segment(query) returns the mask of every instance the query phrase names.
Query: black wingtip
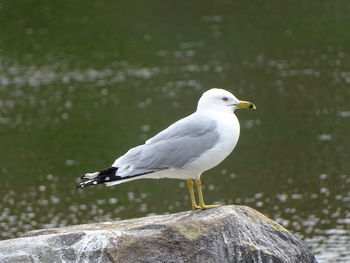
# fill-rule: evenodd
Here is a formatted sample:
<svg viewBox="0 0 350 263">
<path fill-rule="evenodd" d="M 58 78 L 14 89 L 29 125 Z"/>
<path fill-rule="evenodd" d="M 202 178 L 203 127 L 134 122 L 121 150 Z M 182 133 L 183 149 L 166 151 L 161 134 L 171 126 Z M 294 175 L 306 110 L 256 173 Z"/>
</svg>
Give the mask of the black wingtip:
<svg viewBox="0 0 350 263">
<path fill-rule="evenodd" d="M 86 180 L 74 186 L 74 189 L 84 188 L 86 187 L 104 183 L 112 181 L 121 179 L 121 177 L 120 176 L 116 176 L 116 171 L 119 169 L 116 167 L 110 167 L 106 169 L 99 172 L 94 173 L 90 174 L 85 174 L 81 176 L 80 177 L 81 180 Z"/>
</svg>

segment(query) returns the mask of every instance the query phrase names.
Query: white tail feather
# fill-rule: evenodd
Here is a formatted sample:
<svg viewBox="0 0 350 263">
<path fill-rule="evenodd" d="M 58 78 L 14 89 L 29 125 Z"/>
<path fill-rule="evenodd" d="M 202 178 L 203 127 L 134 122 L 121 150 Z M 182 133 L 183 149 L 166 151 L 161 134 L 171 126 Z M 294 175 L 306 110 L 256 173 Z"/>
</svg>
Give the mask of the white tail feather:
<svg viewBox="0 0 350 263">
<path fill-rule="evenodd" d="M 120 184 L 134 180 L 138 179 L 142 179 L 137 177 L 135 178 L 128 178 L 115 181 L 110 182 L 106 182 L 105 185 L 109 187 L 110 186 L 112 186 Z"/>
</svg>

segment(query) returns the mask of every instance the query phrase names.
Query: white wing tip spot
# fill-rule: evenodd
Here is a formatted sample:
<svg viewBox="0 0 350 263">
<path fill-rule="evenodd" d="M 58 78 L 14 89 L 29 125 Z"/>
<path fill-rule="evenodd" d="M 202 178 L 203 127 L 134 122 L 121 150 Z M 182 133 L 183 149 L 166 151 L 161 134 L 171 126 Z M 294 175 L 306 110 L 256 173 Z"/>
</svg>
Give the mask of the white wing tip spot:
<svg viewBox="0 0 350 263">
<path fill-rule="evenodd" d="M 85 178 L 92 179 L 98 176 L 99 172 L 95 172 L 93 173 L 87 173 L 85 174 Z"/>
</svg>

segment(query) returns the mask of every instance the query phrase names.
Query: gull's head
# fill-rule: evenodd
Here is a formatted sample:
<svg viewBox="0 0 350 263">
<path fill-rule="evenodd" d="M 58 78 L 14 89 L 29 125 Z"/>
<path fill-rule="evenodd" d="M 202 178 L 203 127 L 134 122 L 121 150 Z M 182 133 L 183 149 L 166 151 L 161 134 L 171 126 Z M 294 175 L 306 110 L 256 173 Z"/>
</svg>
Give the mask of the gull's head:
<svg viewBox="0 0 350 263">
<path fill-rule="evenodd" d="M 248 101 L 243 101 L 238 99 L 231 93 L 223 89 L 211 89 L 205 92 L 204 92 L 200 99 L 198 103 L 197 110 L 198 111 L 214 110 L 219 111 L 228 112 L 232 112 L 237 109 L 256 109 L 255 105 Z"/>
</svg>

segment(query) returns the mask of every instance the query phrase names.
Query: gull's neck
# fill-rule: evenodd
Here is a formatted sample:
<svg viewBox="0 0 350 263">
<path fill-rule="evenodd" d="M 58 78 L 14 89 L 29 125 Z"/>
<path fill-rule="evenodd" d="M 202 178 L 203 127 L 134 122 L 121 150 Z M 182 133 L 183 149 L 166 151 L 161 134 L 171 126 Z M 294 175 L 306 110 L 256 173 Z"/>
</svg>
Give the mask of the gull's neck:
<svg viewBox="0 0 350 263">
<path fill-rule="evenodd" d="M 199 103 L 196 110 L 198 112 L 204 112 L 202 113 L 209 112 L 216 112 L 217 114 L 228 113 L 233 113 L 235 109 L 228 106 L 216 105 L 212 105 L 208 106 L 202 105 Z"/>
<path fill-rule="evenodd" d="M 214 119 L 225 118 L 231 118 L 235 116 L 234 111 L 230 108 L 229 107 L 225 108 L 220 107 L 219 109 L 217 108 L 197 108 L 197 109 L 195 113 L 201 115 Z"/>
</svg>

